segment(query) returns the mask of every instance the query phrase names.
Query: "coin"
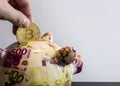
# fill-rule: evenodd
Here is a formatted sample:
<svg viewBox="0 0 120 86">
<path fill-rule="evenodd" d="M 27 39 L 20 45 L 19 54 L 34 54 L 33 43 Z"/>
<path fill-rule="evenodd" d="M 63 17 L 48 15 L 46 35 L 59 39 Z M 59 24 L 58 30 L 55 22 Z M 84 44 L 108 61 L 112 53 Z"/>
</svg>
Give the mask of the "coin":
<svg viewBox="0 0 120 86">
<path fill-rule="evenodd" d="M 36 24 L 32 23 L 31 23 L 29 27 L 26 28 L 20 27 L 17 29 L 16 37 L 18 41 L 21 45 L 24 45 L 28 43 L 26 42 L 32 41 L 39 40 L 40 36 L 40 30 Z"/>
</svg>

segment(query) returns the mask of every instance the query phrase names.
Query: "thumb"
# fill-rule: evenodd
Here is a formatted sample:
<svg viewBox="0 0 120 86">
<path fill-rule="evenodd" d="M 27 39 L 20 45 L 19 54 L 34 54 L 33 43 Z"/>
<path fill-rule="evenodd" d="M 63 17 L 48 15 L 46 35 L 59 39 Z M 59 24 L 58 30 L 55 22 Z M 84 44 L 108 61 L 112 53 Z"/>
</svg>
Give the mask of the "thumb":
<svg viewBox="0 0 120 86">
<path fill-rule="evenodd" d="M 16 26 L 21 26 L 25 27 L 29 26 L 30 22 L 30 20 L 26 17 L 28 16 L 26 16 L 20 11 L 13 8 L 12 6 L 8 5 L 8 7 L 6 11 L 5 14 L 6 12 L 5 16 L 6 14 L 6 17 L 4 17 L 6 21 L 7 20 L 11 22 Z"/>
</svg>

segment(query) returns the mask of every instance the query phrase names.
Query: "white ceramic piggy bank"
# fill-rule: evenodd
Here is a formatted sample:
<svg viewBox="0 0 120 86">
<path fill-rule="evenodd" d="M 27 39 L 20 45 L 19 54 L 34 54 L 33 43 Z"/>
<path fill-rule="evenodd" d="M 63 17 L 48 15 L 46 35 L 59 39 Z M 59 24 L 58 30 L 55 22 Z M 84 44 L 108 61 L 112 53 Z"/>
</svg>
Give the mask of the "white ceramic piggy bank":
<svg viewBox="0 0 120 86">
<path fill-rule="evenodd" d="M 6 48 L 5 50 L 1 49 L 0 50 L 0 86 L 71 86 L 71 83 L 72 75 L 77 73 L 81 72 L 83 63 L 81 59 L 81 55 L 76 55 L 76 51 L 72 48 L 74 47 L 64 47 L 62 48 L 52 42 L 52 38 L 50 34 L 51 33 L 46 33 L 37 41 L 30 41 L 24 46 L 19 46 L 19 43 L 14 43 Z"/>
</svg>

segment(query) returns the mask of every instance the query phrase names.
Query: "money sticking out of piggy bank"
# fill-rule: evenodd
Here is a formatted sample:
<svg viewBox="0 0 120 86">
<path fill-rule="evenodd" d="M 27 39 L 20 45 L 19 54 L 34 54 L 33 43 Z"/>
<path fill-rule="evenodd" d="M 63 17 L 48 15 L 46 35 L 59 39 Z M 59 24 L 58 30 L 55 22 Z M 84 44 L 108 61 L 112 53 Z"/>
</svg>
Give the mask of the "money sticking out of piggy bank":
<svg viewBox="0 0 120 86">
<path fill-rule="evenodd" d="M 45 34 L 37 40 L 30 40 L 26 42 L 28 43 L 17 42 L 12 44 L 5 49 L 0 49 L 0 86 L 71 86 L 71 83 L 72 75 L 77 73 L 81 72 L 83 64 L 82 60 L 81 59 L 81 55 L 77 55 L 75 50 L 71 47 L 67 46 L 62 48 L 56 44 L 52 42 L 52 35 L 49 33 L 47 33 Z M 29 33 L 30 35 L 30 32 Z"/>
</svg>

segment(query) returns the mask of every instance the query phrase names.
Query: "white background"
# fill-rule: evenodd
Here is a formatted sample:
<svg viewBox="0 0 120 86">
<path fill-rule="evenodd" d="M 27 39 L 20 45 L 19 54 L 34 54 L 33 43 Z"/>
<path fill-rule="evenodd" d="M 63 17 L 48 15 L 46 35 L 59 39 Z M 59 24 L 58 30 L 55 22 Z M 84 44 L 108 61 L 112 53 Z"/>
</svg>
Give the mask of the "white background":
<svg viewBox="0 0 120 86">
<path fill-rule="evenodd" d="M 88 82 L 104 82 L 106 81 L 111 82 L 115 81 L 116 82 L 120 82 L 120 66 L 119 68 L 120 62 L 120 11 L 120 0 L 32 0 L 34 22 L 40 27 L 42 34 L 46 32 L 52 32 L 54 36 L 54 41 L 62 47 L 69 45 L 74 47 L 77 51 L 77 53 L 81 53 L 83 56 L 84 65 L 83 70 L 81 73 L 73 76 L 73 81 Z M 12 33 L 12 24 L 6 21 L 0 21 L 0 47 L 3 48 L 16 41 L 15 37 Z"/>
</svg>

